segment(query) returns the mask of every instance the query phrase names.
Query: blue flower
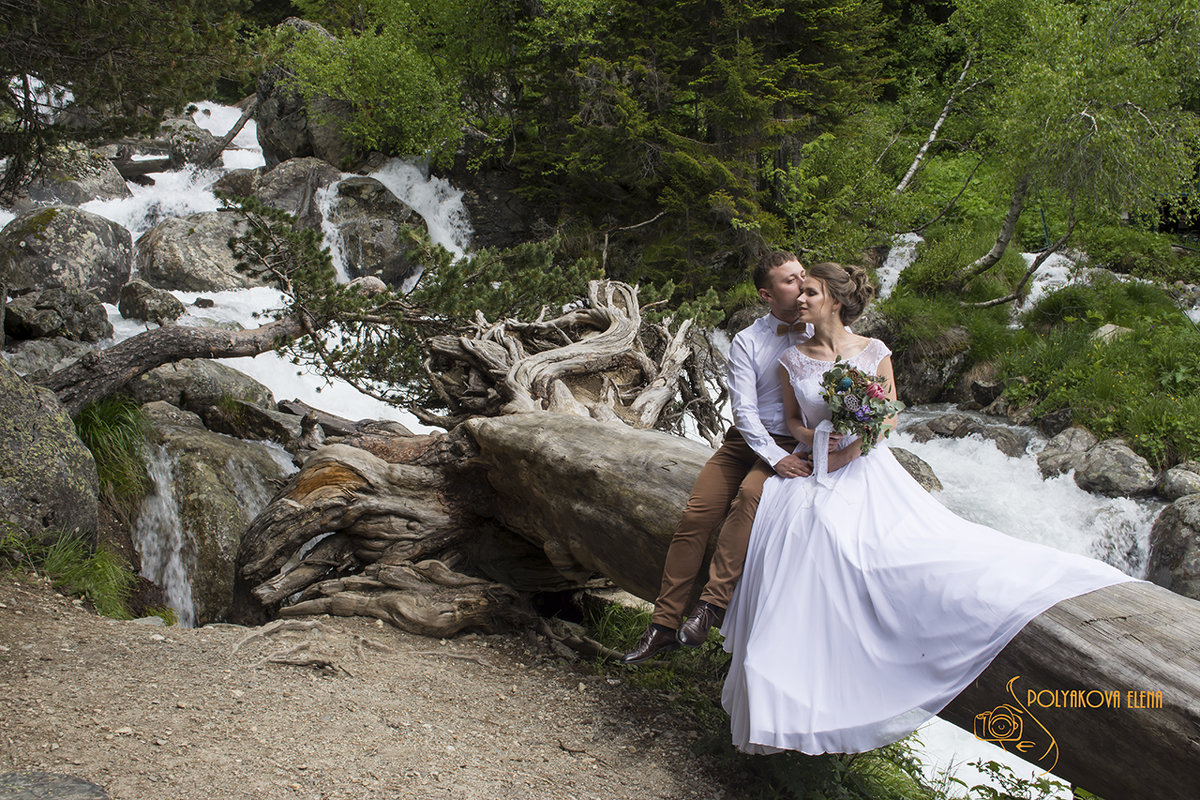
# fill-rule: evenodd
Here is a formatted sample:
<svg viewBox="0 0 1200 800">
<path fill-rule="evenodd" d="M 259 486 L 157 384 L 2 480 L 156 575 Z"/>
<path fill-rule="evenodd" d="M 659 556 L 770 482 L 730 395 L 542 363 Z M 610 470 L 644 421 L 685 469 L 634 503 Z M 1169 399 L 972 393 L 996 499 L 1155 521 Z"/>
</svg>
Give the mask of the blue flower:
<svg viewBox="0 0 1200 800">
<path fill-rule="evenodd" d="M 844 377 L 837 383 L 837 390 L 841 392 L 845 392 L 852 388 L 853 384 L 852 380 L 848 377 Z"/>
</svg>

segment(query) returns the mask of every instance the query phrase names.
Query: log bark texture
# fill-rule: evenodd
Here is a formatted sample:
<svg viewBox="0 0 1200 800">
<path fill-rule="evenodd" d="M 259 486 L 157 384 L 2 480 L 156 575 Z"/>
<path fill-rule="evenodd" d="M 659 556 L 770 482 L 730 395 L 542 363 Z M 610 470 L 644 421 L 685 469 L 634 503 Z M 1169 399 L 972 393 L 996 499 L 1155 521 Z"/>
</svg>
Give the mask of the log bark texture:
<svg viewBox="0 0 1200 800">
<path fill-rule="evenodd" d="M 1029 709 L 1053 736 L 1058 759 L 1034 760 L 1046 749 L 1016 753 L 1045 769 L 1104 798 L 1151 800 L 1194 797 L 1196 775 L 1200 775 L 1200 603 L 1149 584 L 1130 582 L 1060 603 L 1033 620 L 941 717 L 973 733 L 977 716 L 1012 702 L 1008 682 L 1020 675 L 1014 687 L 1023 703 L 1028 689 L 1059 691 L 1096 689 L 1121 695 L 1121 708 Z M 467 425 L 479 448 L 503 523 L 527 536 L 544 538 L 543 548 L 558 559 L 561 568 L 596 569 L 636 596 L 652 601 L 657 593 L 665 551 L 696 474 L 710 451 L 699 445 L 654 432 L 634 431 L 542 414 L 474 420 Z M 1130 691 L 1162 691 L 1162 708 L 1129 708 Z M 1027 731 L 1038 729 L 1032 717 L 1024 722 Z"/>
</svg>

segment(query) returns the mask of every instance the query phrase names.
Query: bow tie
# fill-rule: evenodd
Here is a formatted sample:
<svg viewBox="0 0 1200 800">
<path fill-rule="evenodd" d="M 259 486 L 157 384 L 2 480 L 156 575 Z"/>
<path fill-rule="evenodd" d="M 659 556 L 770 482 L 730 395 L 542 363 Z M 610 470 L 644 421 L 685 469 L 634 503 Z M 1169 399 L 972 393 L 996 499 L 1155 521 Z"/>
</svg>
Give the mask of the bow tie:
<svg viewBox="0 0 1200 800">
<path fill-rule="evenodd" d="M 801 331 L 805 330 L 805 325 L 798 320 L 790 324 L 782 323 L 777 325 L 777 335 L 783 335 L 788 333 L 795 329 L 799 328 Z"/>
</svg>

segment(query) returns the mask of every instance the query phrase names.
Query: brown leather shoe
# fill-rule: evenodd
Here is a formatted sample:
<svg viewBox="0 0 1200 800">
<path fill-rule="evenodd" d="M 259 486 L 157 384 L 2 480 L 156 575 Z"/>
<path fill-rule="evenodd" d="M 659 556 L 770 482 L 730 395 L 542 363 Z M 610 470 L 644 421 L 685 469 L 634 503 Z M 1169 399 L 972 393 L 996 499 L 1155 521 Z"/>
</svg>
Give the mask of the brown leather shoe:
<svg viewBox="0 0 1200 800">
<path fill-rule="evenodd" d="M 675 631 L 661 628 L 651 624 L 647 628 L 635 648 L 621 658 L 622 664 L 633 665 L 641 663 L 661 653 L 669 652 L 679 648 L 679 644 Z"/>
<path fill-rule="evenodd" d="M 703 644 L 707 639 L 710 628 L 720 626 L 726 610 L 701 600 L 684 621 L 679 630 L 677 637 L 680 643 L 688 647 L 697 647 Z"/>
</svg>

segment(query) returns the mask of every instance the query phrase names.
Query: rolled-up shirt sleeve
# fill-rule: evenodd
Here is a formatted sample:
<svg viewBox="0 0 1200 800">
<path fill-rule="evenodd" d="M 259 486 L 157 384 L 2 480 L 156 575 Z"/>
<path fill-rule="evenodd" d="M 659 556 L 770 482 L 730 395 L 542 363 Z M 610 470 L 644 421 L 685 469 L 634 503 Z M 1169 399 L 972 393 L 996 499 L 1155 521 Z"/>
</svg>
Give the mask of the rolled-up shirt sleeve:
<svg viewBox="0 0 1200 800">
<path fill-rule="evenodd" d="M 789 453 L 775 442 L 760 418 L 755 360 L 742 341 L 736 337 L 730 348 L 728 382 L 731 398 L 731 406 L 735 425 L 753 451 L 772 467 Z"/>
</svg>

